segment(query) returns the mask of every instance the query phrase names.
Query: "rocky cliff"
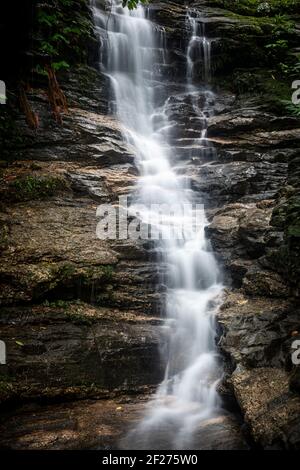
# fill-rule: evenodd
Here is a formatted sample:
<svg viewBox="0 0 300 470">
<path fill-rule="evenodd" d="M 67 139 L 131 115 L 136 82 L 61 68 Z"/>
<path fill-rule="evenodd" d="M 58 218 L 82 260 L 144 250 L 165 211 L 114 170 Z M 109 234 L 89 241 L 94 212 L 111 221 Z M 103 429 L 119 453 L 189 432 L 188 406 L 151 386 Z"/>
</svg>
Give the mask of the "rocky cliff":
<svg viewBox="0 0 300 470">
<path fill-rule="evenodd" d="M 0 338 L 7 344 L 7 365 L 1 365 L 0 398 L 4 418 L 1 427 L 1 447 L 18 449 L 97 448 L 114 447 L 129 423 L 137 419 L 149 395 L 162 378 L 165 366 L 159 349 L 166 347 L 161 309 L 164 288 L 158 286 L 158 271 L 165 268 L 158 264 L 149 243 L 127 241 L 104 241 L 96 238 L 96 205 L 105 202 L 116 203 L 119 195 L 131 193 L 137 177 L 132 149 L 124 142 L 119 124 L 110 112 L 110 88 L 107 78 L 93 67 L 97 61 L 97 49 L 92 41 L 89 51 L 90 64 L 72 65 L 57 75 L 69 103 L 61 125 L 54 120 L 42 80 L 26 91 L 29 104 L 39 121 L 38 128 L 30 129 L 22 113 L 13 108 L 13 137 L 8 160 L 1 162 L 1 293 Z M 241 426 L 234 432 L 243 434 L 249 447 L 274 448 L 300 448 L 299 410 L 299 370 L 291 363 L 292 341 L 300 339 L 299 310 L 299 173 L 300 121 L 281 104 L 291 94 L 289 79 L 279 73 L 269 52 L 276 31 L 280 32 L 278 40 L 287 41 L 292 54 L 296 54 L 300 31 L 297 15 L 279 21 L 275 15 L 260 15 L 237 9 L 234 2 L 172 1 L 151 2 L 148 14 L 166 33 L 169 65 L 156 64 L 165 80 L 169 98 L 167 111 L 172 120 L 172 144 L 183 157 L 177 164 L 178 170 L 191 180 L 193 189 L 205 203 L 210 224 L 207 233 L 223 271 L 226 288 L 223 304 L 218 316 L 218 344 L 223 358 L 225 374 L 220 389 L 225 405 L 240 417 Z M 192 8 L 201 16 L 207 35 L 212 40 L 213 88 L 215 94 L 209 105 L 212 112 L 208 118 L 208 136 L 212 146 L 210 158 L 204 162 L 194 140 L 199 125 L 188 97 L 177 97 L 185 75 L 186 47 L 190 32 L 186 17 L 186 7 Z M 199 105 L 205 101 L 199 62 Z M 235 447 L 231 441 L 215 444 L 221 448 Z M 87 7 L 83 14 L 87 22 L 93 22 Z"/>
</svg>

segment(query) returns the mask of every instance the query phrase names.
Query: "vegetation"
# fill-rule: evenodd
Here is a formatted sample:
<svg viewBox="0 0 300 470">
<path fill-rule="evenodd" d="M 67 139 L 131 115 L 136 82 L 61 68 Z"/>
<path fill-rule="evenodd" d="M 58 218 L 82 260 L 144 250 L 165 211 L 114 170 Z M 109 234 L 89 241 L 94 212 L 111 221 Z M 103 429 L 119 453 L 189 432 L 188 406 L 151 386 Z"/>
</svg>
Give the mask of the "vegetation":
<svg viewBox="0 0 300 470">
<path fill-rule="evenodd" d="M 274 112 L 281 114 L 289 114 L 300 117 L 299 107 L 292 104 L 291 99 L 292 92 L 291 83 L 299 77 L 300 67 L 300 54 L 298 50 L 298 39 L 295 29 L 298 16 L 294 13 L 300 13 L 300 0 L 288 0 L 282 1 L 274 0 L 267 2 L 256 0 L 215 0 L 212 4 L 226 9 L 225 14 L 237 20 L 240 27 L 236 28 L 235 40 L 239 45 L 240 52 L 235 57 L 231 53 L 231 37 L 223 39 L 222 51 L 214 61 L 215 72 L 219 82 L 222 74 L 226 85 L 231 86 L 236 93 L 254 93 L 262 96 L 265 102 L 270 105 Z"/>
<path fill-rule="evenodd" d="M 82 63 L 86 61 L 87 53 L 87 47 L 83 47 L 93 39 L 93 26 L 88 8 L 89 3 L 88 0 L 47 0 L 37 4 L 37 30 L 34 36 L 34 46 L 36 55 L 41 58 L 36 67 L 36 71 L 41 74 L 46 74 L 44 67 L 44 62 L 50 63 L 55 71 L 67 69 L 74 63 Z"/>
<path fill-rule="evenodd" d="M 52 196 L 58 192 L 66 189 L 66 184 L 65 180 L 59 177 L 47 177 L 27 176 L 27 177 L 15 179 L 10 185 L 11 195 L 15 200 L 20 201 L 46 198 Z"/>
<path fill-rule="evenodd" d="M 124 8 L 125 7 L 128 7 L 129 9 L 133 9 L 137 7 L 139 2 L 140 3 L 144 4 L 148 3 L 148 0 L 123 0 L 122 4 Z"/>
<path fill-rule="evenodd" d="M 214 0 L 212 3 L 216 5 L 244 15 L 271 16 L 278 14 L 287 13 L 289 14 L 294 13 L 299 13 L 300 0 L 271 0 L 267 1 L 257 0 Z"/>
<path fill-rule="evenodd" d="M 285 105 L 285 110 L 290 114 L 298 118 L 300 118 L 300 106 L 291 103 L 290 100 L 284 100 L 283 99 L 282 104 Z"/>
</svg>

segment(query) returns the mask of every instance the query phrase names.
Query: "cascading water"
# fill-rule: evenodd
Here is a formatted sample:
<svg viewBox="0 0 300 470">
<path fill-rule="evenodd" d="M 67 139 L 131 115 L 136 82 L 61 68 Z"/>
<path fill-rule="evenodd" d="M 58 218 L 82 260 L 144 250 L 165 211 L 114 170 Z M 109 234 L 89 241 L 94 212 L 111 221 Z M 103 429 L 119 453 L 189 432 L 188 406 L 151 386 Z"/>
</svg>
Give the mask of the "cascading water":
<svg viewBox="0 0 300 470">
<path fill-rule="evenodd" d="M 188 47 L 187 54 L 187 74 L 189 80 L 193 79 L 195 66 L 198 64 L 202 65 L 201 70 L 203 79 L 207 84 L 211 79 L 211 41 L 206 37 L 205 32 L 205 24 L 201 22 L 199 16 L 196 11 L 188 11 L 187 16 L 187 21 L 191 28 L 192 32 Z"/>
<path fill-rule="evenodd" d="M 168 357 L 165 378 L 137 428 L 131 431 L 122 445 L 128 448 L 172 449 L 191 449 L 201 447 L 200 437 L 203 424 L 218 413 L 219 401 L 216 386 L 218 382 L 218 368 L 215 341 L 214 315 L 217 308 L 222 288 L 216 263 L 205 236 L 205 216 L 195 234 L 191 227 L 185 227 L 184 238 L 162 239 L 157 246 L 168 269 L 165 314 L 169 340 Z M 151 213 L 150 204 L 169 203 L 183 205 L 193 202 L 192 193 L 185 180 L 177 173 L 172 161 L 168 136 L 171 125 L 168 121 L 164 106 L 158 107 L 157 95 L 161 86 L 158 80 L 160 73 L 158 64 L 165 61 L 167 56 L 164 44 L 164 34 L 146 17 L 144 8 L 140 6 L 132 12 L 122 8 L 120 0 L 114 0 L 111 13 L 106 14 L 93 4 L 96 26 L 106 40 L 107 59 L 103 65 L 111 80 L 115 98 L 117 116 L 123 125 L 125 139 L 135 148 L 137 165 L 141 175 L 136 189 L 135 202 L 140 203 L 146 208 L 141 214 L 143 222 L 149 222 Z M 192 26 L 192 36 L 187 53 L 188 83 L 184 93 L 193 95 L 197 91 L 192 85 L 194 62 L 193 58 L 199 44 L 204 52 L 205 78 L 210 77 L 210 45 L 203 35 L 199 36 L 199 20 L 189 14 L 189 20 Z M 168 229 L 168 225 L 189 225 L 189 217 L 185 221 L 166 218 L 163 228 Z M 204 118 L 200 139 L 206 141 L 206 127 Z M 203 110 L 196 110 L 204 116 Z"/>
<path fill-rule="evenodd" d="M 196 10 L 188 11 L 186 18 L 187 24 L 191 31 L 191 37 L 188 44 L 187 51 L 187 88 L 191 97 L 195 114 L 201 119 L 202 125 L 201 131 L 199 136 L 195 141 L 196 146 L 200 149 L 202 160 L 210 156 L 215 154 L 214 148 L 207 139 L 207 115 L 212 115 L 211 105 L 215 98 L 213 93 L 208 89 L 203 91 L 204 102 L 200 108 L 198 104 L 199 89 L 193 86 L 194 77 L 198 75 L 199 71 L 194 69 L 200 66 L 203 79 L 206 84 L 210 82 L 211 78 L 211 41 L 205 35 L 205 26 Z"/>
</svg>

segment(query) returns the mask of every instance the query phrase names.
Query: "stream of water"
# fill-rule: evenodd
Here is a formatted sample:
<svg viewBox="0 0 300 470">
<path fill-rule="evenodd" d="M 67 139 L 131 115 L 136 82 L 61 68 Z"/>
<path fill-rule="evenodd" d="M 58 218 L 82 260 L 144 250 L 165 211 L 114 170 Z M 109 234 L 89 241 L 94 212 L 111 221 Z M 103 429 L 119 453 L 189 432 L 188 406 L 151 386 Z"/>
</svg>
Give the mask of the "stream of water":
<svg viewBox="0 0 300 470">
<path fill-rule="evenodd" d="M 130 432 L 122 445 L 127 448 L 158 449 L 188 449 L 197 448 L 203 426 L 218 414 L 220 405 L 216 389 L 220 373 L 215 345 L 215 313 L 218 307 L 222 290 L 218 268 L 205 234 L 206 220 L 204 216 L 196 232 L 188 226 L 183 238 L 172 238 L 159 241 L 159 249 L 167 269 L 167 291 L 164 309 L 169 340 L 167 364 L 165 377 L 137 427 Z M 107 51 L 101 56 L 102 69 L 110 78 L 114 96 L 116 114 L 123 126 L 124 137 L 135 150 L 136 162 L 140 175 L 134 198 L 134 203 L 142 203 L 145 209 L 141 216 L 144 222 L 148 222 L 151 204 L 173 203 L 183 206 L 193 203 L 194 195 L 187 181 L 176 169 L 174 162 L 174 153 L 169 140 L 170 123 L 166 111 L 167 101 L 162 105 L 158 97 L 164 78 L 158 64 L 167 64 L 168 58 L 164 32 L 148 19 L 147 10 L 140 6 L 132 12 L 121 7 L 121 1 L 114 0 L 111 12 L 104 12 L 93 3 L 95 23 L 102 42 L 101 51 Z M 209 111 L 207 103 L 201 109 L 197 103 L 197 89 L 193 84 L 194 69 L 197 59 L 202 58 L 203 78 L 207 83 L 211 78 L 210 42 L 207 38 L 199 17 L 192 12 L 188 12 L 187 21 L 190 26 L 191 36 L 186 52 L 186 86 L 183 94 L 190 96 L 201 125 L 196 143 L 203 154 L 211 150 L 206 139 L 206 116 Z M 164 225 L 177 224 L 184 222 L 167 218 Z M 211 98 L 211 91 L 207 88 L 205 97 Z"/>
</svg>

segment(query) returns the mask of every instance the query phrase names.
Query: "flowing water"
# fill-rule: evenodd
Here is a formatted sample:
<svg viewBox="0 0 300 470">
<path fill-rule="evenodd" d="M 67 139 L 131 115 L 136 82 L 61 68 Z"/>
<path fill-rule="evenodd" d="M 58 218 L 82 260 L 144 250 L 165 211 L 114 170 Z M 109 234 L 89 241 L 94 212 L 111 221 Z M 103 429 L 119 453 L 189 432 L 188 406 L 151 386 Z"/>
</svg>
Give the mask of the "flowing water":
<svg viewBox="0 0 300 470">
<path fill-rule="evenodd" d="M 204 215 L 194 231 L 192 225 L 193 210 L 184 221 L 172 216 L 164 219 L 164 230 L 169 229 L 168 225 L 180 226 L 185 223 L 184 237 L 164 239 L 158 242 L 157 247 L 167 268 L 167 291 L 164 309 L 169 340 L 167 364 L 165 377 L 136 429 L 131 431 L 123 445 L 128 448 L 159 449 L 189 449 L 198 447 L 203 423 L 217 415 L 220 403 L 216 389 L 219 374 L 217 356 L 215 348 L 215 331 L 214 318 L 222 290 L 217 265 L 205 236 L 206 219 Z M 167 107 L 168 97 L 163 105 L 160 99 L 161 90 L 164 83 L 163 66 L 168 60 L 164 32 L 147 18 L 147 10 L 140 6 L 132 12 L 122 8 L 118 0 L 114 0 L 111 13 L 101 11 L 94 2 L 93 8 L 96 27 L 101 37 L 103 54 L 101 58 L 103 70 L 110 78 L 115 100 L 115 113 L 123 126 L 125 139 L 135 150 L 137 167 L 141 173 L 134 197 L 134 204 L 143 204 L 144 209 L 141 213 L 142 221 L 148 222 L 153 211 L 151 204 L 173 203 L 183 207 L 193 202 L 193 194 L 187 180 L 178 173 L 174 164 L 174 151 L 171 147 L 169 137 L 172 124 L 168 119 Z M 211 93 L 207 88 L 204 94 L 206 101 L 202 108 L 197 104 L 197 88 L 193 86 L 194 65 L 198 55 L 202 57 L 203 79 L 210 80 L 210 42 L 206 39 L 199 18 L 192 13 L 187 16 L 191 31 L 191 39 L 187 49 L 187 82 L 182 96 L 190 95 L 194 110 L 202 124 L 196 143 L 203 153 L 211 151 L 206 139 L 206 121 Z"/>
<path fill-rule="evenodd" d="M 192 11 L 188 11 L 187 16 L 187 22 L 190 26 L 191 30 L 191 37 L 188 45 L 187 54 L 187 77 L 190 82 L 193 78 L 194 74 L 194 70 L 198 63 L 202 63 L 201 71 L 202 77 L 207 84 L 211 79 L 211 41 L 206 37 L 205 32 L 205 26 L 204 22 L 201 22 L 201 19 L 195 10 Z"/>
</svg>

